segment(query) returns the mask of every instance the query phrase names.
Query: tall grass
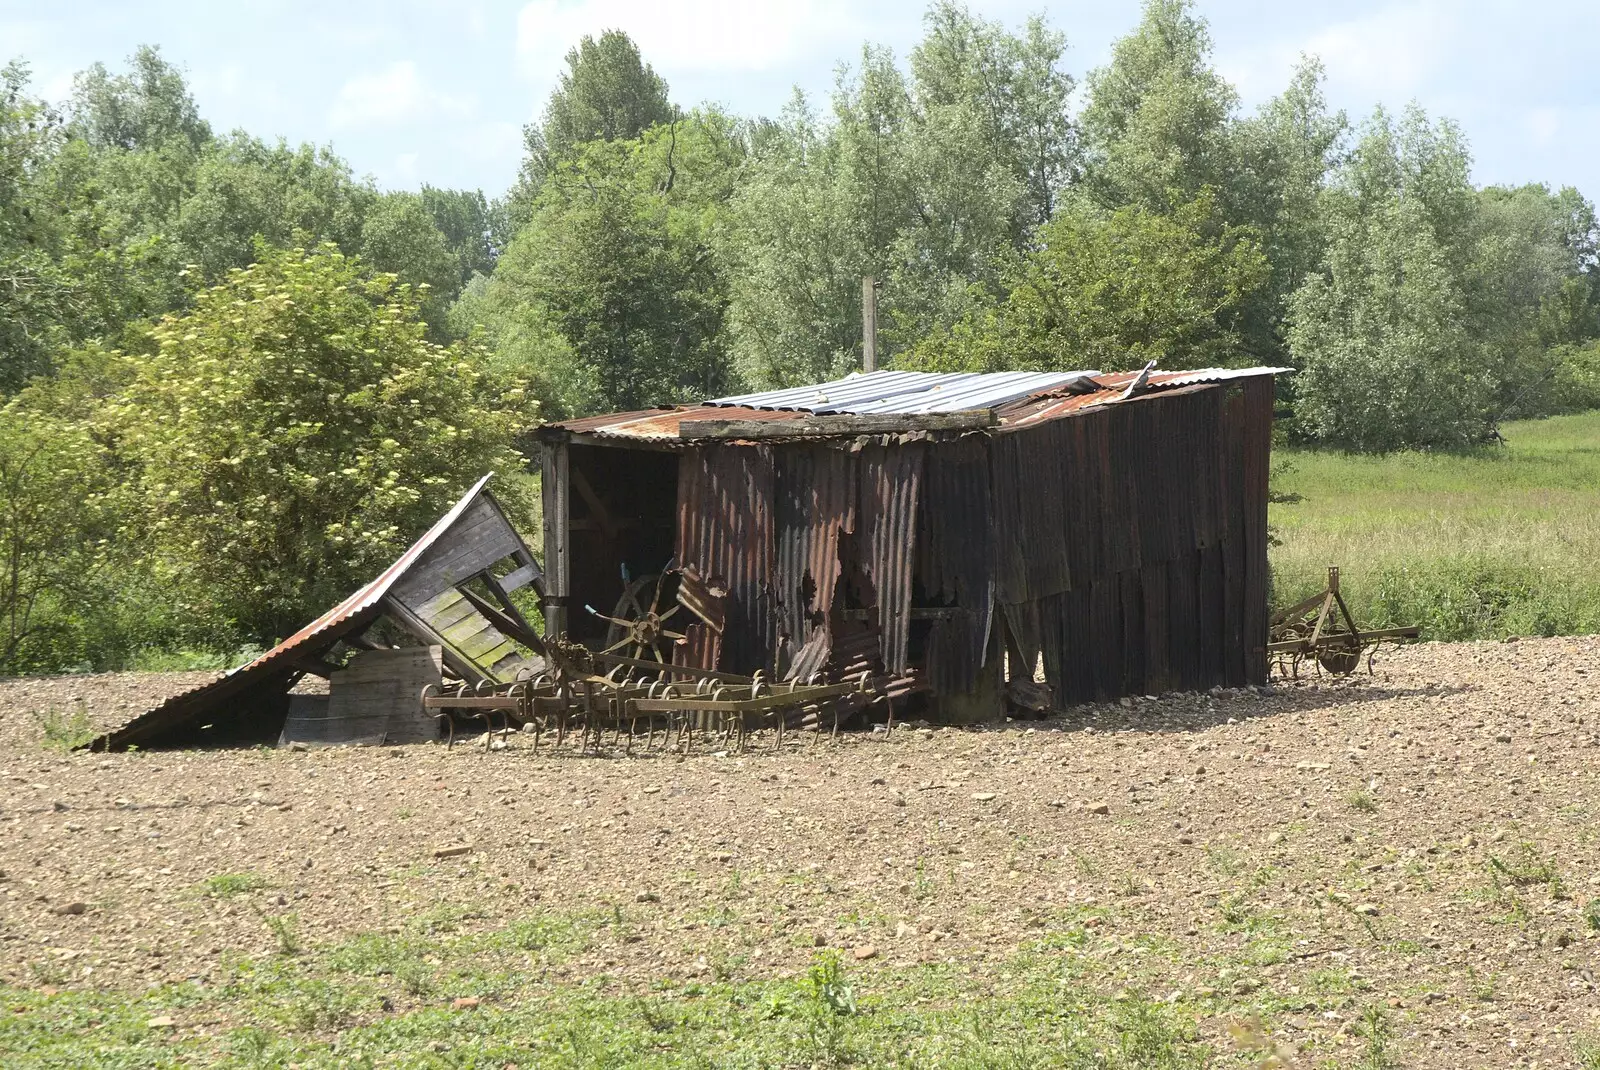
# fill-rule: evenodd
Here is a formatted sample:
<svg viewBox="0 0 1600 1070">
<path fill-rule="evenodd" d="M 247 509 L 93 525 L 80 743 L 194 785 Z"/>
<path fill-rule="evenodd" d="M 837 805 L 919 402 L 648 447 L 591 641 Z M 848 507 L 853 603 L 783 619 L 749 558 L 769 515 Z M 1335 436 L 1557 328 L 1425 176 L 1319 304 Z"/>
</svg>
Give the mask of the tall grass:
<svg viewBox="0 0 1600 1070">
<path fill-rule="evenodd" d="M 1383 456 L 1357 456 L 1321 451 L 1277 451 L 1291 465 L 1278 488 L 1302 495 L 1300 503 L 1271 506 L 1271 520 L 1282 543 L 1272 550 L 1275 605 L 1291 604 L 1323 586 L 1327 565 L 1340 564 L 1344 597 L 1363 626 L 1421 625 L 1425 639 L 1462 639 L 1600 632 L 1600 464 L 1600 411 L 1504 425 L 1506 444 L 1467 454 L 1402 453 Z"/>
</svg>

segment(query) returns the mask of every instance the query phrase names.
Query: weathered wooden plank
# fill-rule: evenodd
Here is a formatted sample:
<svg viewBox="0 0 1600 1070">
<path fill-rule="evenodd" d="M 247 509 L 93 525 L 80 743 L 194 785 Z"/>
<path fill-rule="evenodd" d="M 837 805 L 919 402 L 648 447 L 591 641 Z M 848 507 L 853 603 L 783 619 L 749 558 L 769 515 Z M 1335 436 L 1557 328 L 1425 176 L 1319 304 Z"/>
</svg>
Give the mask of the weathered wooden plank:
<svg viewBox="0 0 1600 1070">
<path fill-rule="evenodd" d="M 494 504 L 480 500 L 413 566 L 393 590 L 394 595 L 414 607 L 525 548 L 516 532 Z"/>
<path fill-rule="evenodd" d="M 715 419 L 684 420 L 679 423 L 679 439 L 686 441 L 729 439 L 746 439 L 750 440 L 879 434 L 919 431 L 957 431 L 978 430 L 995 426 L 999 422 L 992 409 L 973 409 L 946 413 L 809 416 L 780 420 L 737 420 Z"/>
<path fill-rule="evenodd" d="M 442 645 L 444 663 L 455 676 L 474 684 L 492 678 L 487 668 L 479 666 L 444 644 L 443 637 L 402 602 L 390 596 L 383 601 L 384 610 L 399 624 L 416 637 L 426 643 Z"/>
<path fill-rule="evenodd" d="M 540 575 L 539 569 L 533 563 L 519 567 L 498 580 L 501 590 L 508 594 L 525 586 Z"/>
<path fill-rule="evenodd" d="M 474 611 L 472 606 L 456 588 L 451 588 L 420 606 L 414 607 L 414 611 L 437 631 L 442 632 L 471 615 Z"/>
<path fill-rule="evenodd" d="M 363 652 L 330 677 L 330 692 L 324 702 L 293 701 L 281 741 L 330 743 L 369 742 L 410 743 L 438 738 L 437 719 L 422 706 L 421 695 L 424 687 L 440 685 L 442 678 L 442 649 L 437 646 Z M 312 696 L 293 696 L 302 700 Z"/>
</svg>

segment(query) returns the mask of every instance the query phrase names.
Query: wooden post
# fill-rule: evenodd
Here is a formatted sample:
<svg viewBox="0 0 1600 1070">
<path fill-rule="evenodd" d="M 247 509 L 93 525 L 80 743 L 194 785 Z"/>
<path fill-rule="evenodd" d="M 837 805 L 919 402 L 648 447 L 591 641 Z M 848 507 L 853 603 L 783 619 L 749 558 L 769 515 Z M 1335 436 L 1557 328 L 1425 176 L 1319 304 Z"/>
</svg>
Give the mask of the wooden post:
<svg viewBox="0 0 1600 1070">
<path fill-rule="evenodd" d="M 863 371 L 870 373 L 877 370 L 876 338 L 876 323 L 877 319 L 876 298 L 877 280 L 871 276 L 865 276 L 862 281 L 863 349 Z"/>
<path fill-rule="evenodd" d="M 569 529 L 569 468 L 567 443 L 560 442 L 545 444 L 542 458 L 541 487 L 543 504 L 544 580 L 545 635 L 564 635 L 567 630 L 568 598 L 570 594 Z"/>
</svg>

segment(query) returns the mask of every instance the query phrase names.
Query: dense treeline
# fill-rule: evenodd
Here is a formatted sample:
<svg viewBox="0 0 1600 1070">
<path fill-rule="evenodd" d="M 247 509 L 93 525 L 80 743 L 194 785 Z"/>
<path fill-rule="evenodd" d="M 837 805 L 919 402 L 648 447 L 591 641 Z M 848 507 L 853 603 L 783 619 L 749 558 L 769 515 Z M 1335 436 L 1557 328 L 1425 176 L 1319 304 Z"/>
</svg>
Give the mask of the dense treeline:
<svg viewBox="0 0 1600 1070">
<path fill-rule="evenodd" d="M 514 435 L 535 420 L 815 380 L 859 367 L 861 277 L 880 279 L 880 351 L 894 367 L 950 370 L 1280 364 L 1299 371 L 1285 382 L 1286 434 L 1303 443 L 1366 451 L 1471 447 L 1491 440 L 1499 420 L 1600 406 L 1600 237 L 1592 205 L 1573 189 L 1474 187 L 1462 131 L 1414 106 L 1353 122 L 1325 105 L 1319 63 L 1307 57 L 1281 94 L 1250 114 L 1212 64 L 1207 26 L 1187 0 L 1146 0 L 1142 21 L 1080 85 L 1067 68 L 1065 36 L 1039 17 L 1013 30 L 942 0 L 927 11 L 924 39 L 903 59 L 870 45 L 843 67 L 828 102 L 797 95 L 776 118 L 684 107 L 621 31 L 579 41 L 539 119 L 525 130 L 526 160 L 511 190 L 387 192 L 358 177 L 332 149 L 214 131 L 199 113 L 179 71 L 146 47 L 120 72 L 92 66 L 59 106 L 34 96 L 22 61 L 0 71 L 0 650 L 2 670 L 123 665 L 144 649 L 268 643 L 369 573 L 483 468 L 515 468 Z"/>
</svg>

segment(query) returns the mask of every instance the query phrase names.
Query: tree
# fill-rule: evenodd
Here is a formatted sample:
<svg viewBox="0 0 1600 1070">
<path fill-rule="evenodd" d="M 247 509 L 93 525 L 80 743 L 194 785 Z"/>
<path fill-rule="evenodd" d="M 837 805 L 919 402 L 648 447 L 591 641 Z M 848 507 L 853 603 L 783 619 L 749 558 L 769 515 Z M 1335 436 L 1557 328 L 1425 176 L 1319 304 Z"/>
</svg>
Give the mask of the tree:
<svg viewBox="0 0 1600 1070">
<path fill-rule="evenodd" d="M 742 374 L 753 383 L 777 385 L 841 374 L 861 361 L 860 284 L 866 274 L 881 280 L 880 337 L 889 358 L 961 319 L 977 298 L 1001 288 L 1001 265 L 1033 244 L 1076 166 L 1076 137 L 1065 107 L 1073 82 L 1059 65 L 1065 43 L 1036 18 L 1017 34 L 951 3 L 936 3 L 928 12 L 924 39 L 911 54 L 909 75 L 885 49 L 866 47 L 856 67 L 842 70 L 825 120 L 798 94 L 779 122 L 761 127 L 753 142 L 759 146 L 733 204 L 722 252 L 730 277 L 729 341 Z"/>
<path fill-rule="evenodd" d="M 104 572 L 104 537 L 108 534 L 110 470 L 102 461 L 102 449 L 81 422 L 37 409 L 16 398 L 0 407 L 0 671 L 59 670 L 60 627 L 78 598 L 93 599 Z"/>
<path fill-rule="evenodd" d="M 216 144 L 197 164 L 190 192 L 172 220 L 150 220 L 151 227 L 167 227 L 188 262 L 198 266 L 202 280 L 213 282 L 254 261 L 259 238 L 278 248 L 332 241 L 347 253 L 360 252 L 364 217 L 378 196 L 375 190 L 354 178 L 347 163 L 327 149 L 304 144 L 294 148 L 281 140 L 273 145 L 239 131 Z"/>
<path fill-rule="evenodd" d="M 41 196 L 35 177 L 57 151 L 61 135 L 58 118 L 40 101 L 28 95 L 28 69 L 15 61 L 0 69 L 0 391 L 13 392 L 32 376 L 50 368 L 53 347 L 70 334 L 69 325 L 77 298 L 75 280 L 60 268 L 56 254 L 59 245 L 58 220 L 48 198 Z"/>
<path fill-rule="evenodd" d="M 524 126 L 525 156 L 518 183 L 511 196 L 514 226 L 525 222 L 532 198 L 559 162 L 572 157 L 577 146 L 593 140 L 630 140 L 657 124 L 671 121 L 676 113 L 668 97 L 667 83 L 644 61 L 635 43 L 625 32 L 613 29 L 603 32 L 598 40 L 587 34 L 566 55 L 566 66 L 547 102 L 541 123 Z"/>
<path fill-rule="evenodd" d="M 488 276 L 492 271 L 499 251 L 492 241 L 493 220 L 491 208 L 481 191 L 443 189 L 424 184 L 420 192 L 422 205 L 441 235 L 457 266 L 457 276 L 453 291 L 459 291 L 476 275 Z"/>
<path fill-rule="evenodd" d="M 1021 34 L 1009 34 L 1000 23 L 982 20 L 951 0 L 936 0 L 925 16 L 926 35 L 909 56 L 918 100 L 926 113 L 951 108 L 969 112 L 990 156 L 1003 161 L 1018 183 L 1020 202 L 1014 220 L 1019 244 L 1052 217 L 1058 196 L 1075 175 L 1078 163 L 1077 132 L 1070 118 L 1069 103 L 1075 81 L 1060 65 L 1065 49 L 1065 36 L 1050 29 L 1041 16 L 1029 17 Z"/>
<path fill-rule="evenodd" d="M 74 77 L 71 109 L 75 134 L 96 149 L 112 148 L 130 152 L 163 150 L 177 145 L 194 155 L 213 139 L 210 127 L 201 117 L 180 71 L 164 61 L 157 46 L 141 45 L 129 59 L 129 71 L 115 76 L 98 62 Z"/>
<path fill-rule="evenodd" d="M 401 282 L 416 288 L 423 316 L 432 329 L 434 340 L 444 340 L 447 308 L 456 297 L 462 284 L 460 252 L 450 249 L 445 236 L 436 225 L 423 197 L 415 193 L 400 191 L 377 195 L 364 214 L 361 226 L 360 250 L 362 258 L 377 269 L 395 274 Z"/>
<path fill-rule="evenodd" d="M 159 575 L 208 619 L 234 619 L 243 637 L 265 643 L 285 635 L 371 577 L 444 511 L 470 479 L 487 470 L 515 473 L 523 462 L 512 450 L 512 436 L 532 425 L 536 409 L 517 386 L 505 387 L 483 372 L 483 353 L 467 343 L 443 347 L 425 341 L 416 293 L 389 275 L 368 275 L 359 262 L 325 245 L 312 253 L 261 250 L 254 266 L 230 272 L 219 284 L 198 294 L 191 311 L 164 319 L 149 330 L 150 352 L 120 357 L 128 383 L 107 400 L 97 419 L 128 473 L 123 485 L 121 541 L 146 547 Z M 496 487 L 515 511 L 523 506 L 516 481 Z"/>
<path fill-rule="evenodd" d="M 1253 232 L 1222 223 L 1214 194 L 1204 190 L 1196 200 L 1167 214 L 1132 205 L 1107 213 L 1080 199 L 1067 203 L 1041 232 L 1041 248 L 1022 259 L 1007 280 L 1009 293 L 1005 300 L 977 308 L 951 329 L 926 339 L 904 364 L 929 370 L 1127 370 L 1154 358 L 1166 369 L 1237 363 L 1237 336 L 1230 326 L 1231 317 L 1268 276 L 1268 267 Z"/>
<path fill-rule="evenodd" d="M 1362 138 L 1321 202 L 1330 242 L 1321 271 L 1309 277 L 1291 299 L 1288 338 L 1299 374 L 1294 378 L 1296 432 L 1328 444 L 1364 452 L 1409 448 L 1459 448 L 1483 441 L 1492 423 L 1492 403 L 1497 386 L 1494 356 L 1473 328 L 1466 284 L 1474 205 L 1465 144 L 1450 123 L 1433 124 L 1413 105 L 1397 126 L 1381 108 L 1365 126 Z"/>
<path fill-rule="evenodd" d="M 1089 73 L 1088 98 L 1081 119 L 1086 152 L 1084 184 L 1098 204 L 1109 209 L 1134 204 L 1157 211 L 1192 200 L 1204 186 L 1227 190 L 1234 166 L 1229 138 L 1229 123 L 1238 101 L 1235 91 L 1211 66 L 1211 41 L 1205 21 L 1194 14 L 1192 0 L 1145 0 L 1140 27 L 1114 44 L 1111 64 Z"/>
<path fill-rule="evenodd" d="M 1280 363 L 1288 358 L 1283 323 L 1288 297 L 1319 267 L 1327 241 L 1318 202 L 1329 175 L 1339 165 L 1339 155 L 1349 124 L 1343 112 L 1328 113 L 1323 93 L 1324 71 L 1318 60 L 1304 57 L 1285 91 L 1262 106 L 1256 115 L 1236 123 L 1231 135 L 1236 166 L 1227 189 L 1222 191 L 1228 219 L 1253 226 L 1260 235 L 1272 276 L 1241 312 L 1241 343 L 1262 363 Z"/>
<path fill-rule="evenodd" d="M 519 373 L 535 381 L 553 411 L 564 414 L 653 405 L 722 394 L 734 385 L 722 338 L 727 286 L 712 248 L 745 151 L 735 123 L 712 111 L 650 130 L 635 140 L 588 142 L 553 172 L 533 202 L 531 217 L 501 258 L 491 279 L 451 314 L 455 329 L 482 326 L 502 365 L 520 361 Z"/>
</svg>

